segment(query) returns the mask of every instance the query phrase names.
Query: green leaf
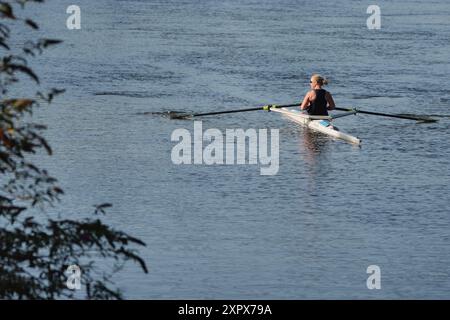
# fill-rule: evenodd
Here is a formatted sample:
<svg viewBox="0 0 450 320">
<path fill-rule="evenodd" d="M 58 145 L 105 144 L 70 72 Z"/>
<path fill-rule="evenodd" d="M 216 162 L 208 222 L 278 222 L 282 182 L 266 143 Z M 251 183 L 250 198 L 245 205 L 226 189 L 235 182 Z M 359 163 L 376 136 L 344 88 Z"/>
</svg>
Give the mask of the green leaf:
<svg viewBox="0 0 450 320">
<path fill-rule="evenodd" d="M 2 17 L 4 17 L 12 19 L 16 19 L 16 18 L 13 13 L 13 10 L 10 4 L 2 2 L 1 4 L 0 2 L 0 13 Z"/>
<path fill-rule="evenodd" d="M 46 48 L 53 45 L 58 45 L 56 44 L 62 43 L 62 40 L 52 39 L 42 39 L 39 41 L 41 46 L 44 48 Z"/>
<path fill-rule="evenodd" d="M 0 46 L 4 47 L 5 49 L 10 50 L 10 48 L 4 41 L 4 39 L 0 38 Z"/>
<path fill-rule="evenodd" d="M 31 78 L 37 82 L 35 83 L 39 83 L 39 79 L 35 73 L 28 67 L 23 65 L 14 64 L 10 64 L 9 67 L 14 70 L 17 70 L 28 75 Z"/>
<path fill-rule="evenodd" d="M 26 24 L 32 28 L 36 30 L 40 28 L 39 27 L 34 21 L 30 19 L 26 19 L 25 21 L 25 25 Z"/>
</svg>

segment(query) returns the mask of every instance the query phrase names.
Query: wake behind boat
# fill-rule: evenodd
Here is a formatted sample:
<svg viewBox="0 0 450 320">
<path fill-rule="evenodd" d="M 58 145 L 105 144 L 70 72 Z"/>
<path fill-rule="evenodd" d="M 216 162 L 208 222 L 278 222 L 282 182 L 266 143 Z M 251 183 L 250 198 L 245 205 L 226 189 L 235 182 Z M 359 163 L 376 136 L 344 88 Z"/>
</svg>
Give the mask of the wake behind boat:
<svg viewBox="0 0 450 320">
<path fill-rule="evenodd" d="M 346 116 L 355 114 L 357 111 L 352 111 L 344 113 L 334 116 L 315 116 L 304 113 L 297 109 L 281 108 L 270 108 L 271 111 L 280 113 L 286 116 L 290 119 L 298 123 L 311 129 L 328 135 L 357 145 L 361 144 L 361 140 L 356 137 L 340 131 L 339 129 L 332 124 L 333 119 Z"/>
</svg>

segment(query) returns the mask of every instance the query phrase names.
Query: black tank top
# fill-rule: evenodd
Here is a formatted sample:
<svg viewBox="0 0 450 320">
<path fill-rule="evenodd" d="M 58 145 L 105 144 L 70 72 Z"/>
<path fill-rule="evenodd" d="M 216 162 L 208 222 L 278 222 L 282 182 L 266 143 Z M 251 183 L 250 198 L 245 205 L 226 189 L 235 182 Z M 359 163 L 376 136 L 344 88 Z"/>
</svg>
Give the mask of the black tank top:
<svg viewBox="0 0 450 320">
<path fill-rule="evenodd" d="M 316 99 L 312 102 L 311 103 L 307 110 L 309 115 L 322 115 L 326 116 L 328 115 L 327 106 L 327 101 L 325 98 L 326 90 L 322 89 L 314 89 L 314 90 L 316 94 Z"/>
</svg>

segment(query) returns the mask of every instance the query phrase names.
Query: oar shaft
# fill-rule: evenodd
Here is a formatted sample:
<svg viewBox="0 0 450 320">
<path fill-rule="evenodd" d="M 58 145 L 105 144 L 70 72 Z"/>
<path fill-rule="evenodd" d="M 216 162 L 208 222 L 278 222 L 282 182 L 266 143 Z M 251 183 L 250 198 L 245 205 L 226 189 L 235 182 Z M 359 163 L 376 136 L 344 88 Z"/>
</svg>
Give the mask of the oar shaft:
<svg viewBox="0 0 450 320">
<path fill-rule="evenodd" d="M 224 114 L 233 113 L 244 112 L 261 110 L 265 110 L 264 107 L 257 107 L 255 108 L 241 109 L 222 111 L 213 112 L 203 113 L 195 113 L 190 116 L 193 116 L 194 117 L 211 115 Z M 281 105 L 273 105 L 273 107 L 278 108 L 289 107 L 298 106 L 300 105 L 298 102 L 297 104 Z"/>
<path fill-rule="evenodd" d="M 203 113 L 196 113 L 192 114 L 193 117 L 202 116 L 212 115 L 223 114 L 231 113 L 244 112 L 260 110 L 263 108 L 261 107 L 257 107 L 259 108 L 253 108 L 234 110 L 222 111 Z"/>
<path fill-rule="evenodd" d="M 404 116 L 402 115 L 388 114 L 375 112 L 365 111 L 357 109 L 341 108 L 334 108 L 335 110 L 348 111 L 355 111 L 358 113 L 373 115 L 380 116 L 396 118 L 412 120 L 421 121 L 436 121 L 433 119 L 429 119 L 417 117 Z"/>
</svg>

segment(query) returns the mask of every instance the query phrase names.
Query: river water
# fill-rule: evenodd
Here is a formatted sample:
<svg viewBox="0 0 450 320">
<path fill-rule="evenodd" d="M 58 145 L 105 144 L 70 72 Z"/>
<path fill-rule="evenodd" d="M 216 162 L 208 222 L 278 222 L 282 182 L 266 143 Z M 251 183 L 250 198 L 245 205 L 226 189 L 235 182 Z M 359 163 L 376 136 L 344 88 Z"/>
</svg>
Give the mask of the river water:
<svg viewBox="0 0 450 320">
<path fill-rule="evenodd" d="M 450 121 L 447 117 L 433 124 L 418 124 L 413 121 L 358 115 L 335 120 L 341 130 L 363 139 L 361 148 L 308 131 L 274 113 L 252 112 L 202 118 L 204 128 L 280 129 L 280 169 L 275 176 L 262 176 L 258 165 L 176 165 L 171 162 L 172 130 L 183 128 L 193 131 L 193 121 L 171 120 L 162 114 L 168 111 L 203 112 L 298 102 L 308 90 L 310 74 L 318 72 L 332 80 L 327 89 L 332 92 L 338 106 L 390 113 L 449 114 L 450 28 L 450 5 L 448 1 L 377 1 L 381 9 L 381 30 L 369 30 L 366 24 L 368 1 L 246 1 L 222 1 L 80 0 L 82 30 L 66 29 L 66 9 L 74 1 L 60 0 L 32 6 L 25 12 L 41 22 L 44 35 L 65 40 L 32 63 L 46 87 L 59 86 L 68 90 L 50 106 L 35 115 L 49 125 L 47 136 L 56 153 L 42 162 L 59 181 L 66 193 L 60 210 L 73 216 L 92 211 L 92 205 L 109 201 L 114 205 L 106 218 L 110 223 L 144 240 L 148 246 L 140 251 L 151 271 L 147 275 L 130 265 L 114 279 L 127 298 L 160 299 L 249 299 L 450 298 L 450 230 L 449 197 Z M 376 264 L 381 270 L 381 290 L 367 290 L 367 266 Z"/>
</svg>

